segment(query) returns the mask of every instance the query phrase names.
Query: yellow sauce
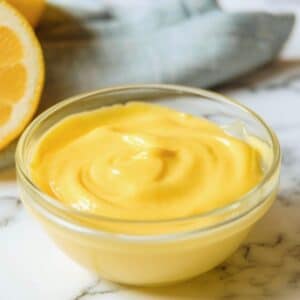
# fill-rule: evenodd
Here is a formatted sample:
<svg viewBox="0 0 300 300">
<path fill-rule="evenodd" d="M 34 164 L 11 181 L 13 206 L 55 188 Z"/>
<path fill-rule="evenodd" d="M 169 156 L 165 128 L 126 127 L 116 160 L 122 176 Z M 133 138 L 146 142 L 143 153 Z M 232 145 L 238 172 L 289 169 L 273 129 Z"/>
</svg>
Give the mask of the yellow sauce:
<svg viewBox="0 0 300 300">
<path fill-rule="evenodd" d="M 257 149 L 246 142 L 230 135 L 214 123 L 209 121 L 159 106 L 136 102 L 123 105 L 118 105 L 73 115 L 64 119 L 54 126 L 42 137 L 34 151 L 31 164 L 31 175 L 35 184 L 46 193 L 67 205 L 92 214 L 115 218 L 133 220 L 157 220 L 191 216 L 221 207 L 236 200 L 245 194 L 261 180 L 263 173 L 261 166 L 261 154 Z"/>
</svg>

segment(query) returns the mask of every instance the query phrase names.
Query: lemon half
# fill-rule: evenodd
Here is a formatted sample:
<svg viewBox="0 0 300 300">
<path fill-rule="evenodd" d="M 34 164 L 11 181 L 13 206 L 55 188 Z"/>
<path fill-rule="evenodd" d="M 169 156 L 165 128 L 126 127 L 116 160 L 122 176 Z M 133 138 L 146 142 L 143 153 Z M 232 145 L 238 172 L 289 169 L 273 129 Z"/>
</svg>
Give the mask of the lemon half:
<svg viewBox="0 0 300 300">
<path fill-rule="evenodd" d="M 0 150 L 2 149 L 18 136 L 29 122 L 37 109 L 44 82 L 44 65 L 41 47 L 28 21 L 13 7 L 4 1 L 0 1 Z"/>
</svg>

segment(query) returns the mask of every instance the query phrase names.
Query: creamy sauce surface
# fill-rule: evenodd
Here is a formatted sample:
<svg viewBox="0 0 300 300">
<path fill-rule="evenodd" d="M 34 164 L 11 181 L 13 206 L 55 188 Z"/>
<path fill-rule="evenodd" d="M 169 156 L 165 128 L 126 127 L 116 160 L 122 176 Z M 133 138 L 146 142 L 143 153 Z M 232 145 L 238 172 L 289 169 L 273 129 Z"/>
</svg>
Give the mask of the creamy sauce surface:
<svg viewBox="0 0 300 300">
<path fill-rule="evenodd" d="M 158 220 L 190 216 L 209 211 L 226 205 L 235 201 L 245 194 L 261 180 L 263 173 L 261 166 L 261 155 L 257 149 L 246 142 L 230 135 L 213 122 L 169 109 L 161 106 L 137 102 L 132 102 L 125 105 L 117 105 L 77 114 L 67 117 L 54 126 L 42 137 L 34 151 L 30 167 L 33 182 L 46 193 L 65 204 L 79 210 L 102 216 L 132 220 Z"/>
</svg>

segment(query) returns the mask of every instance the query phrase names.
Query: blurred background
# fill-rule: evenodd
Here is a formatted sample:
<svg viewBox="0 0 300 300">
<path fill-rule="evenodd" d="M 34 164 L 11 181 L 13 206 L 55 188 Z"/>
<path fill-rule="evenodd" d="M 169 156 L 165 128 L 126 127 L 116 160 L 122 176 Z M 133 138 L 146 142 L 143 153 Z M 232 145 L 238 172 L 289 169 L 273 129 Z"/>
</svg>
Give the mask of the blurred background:
<svg viewBox="0 0 300 300">
<path fill-rule="evenodd" d="M 142 83 L 158 83 L 177 84 L 216 89 L 242 84 L 259 77 L 256 83 L 266 77 L 272 64 L 273 79 L 287 72 L 298 72 L 300 43 L 297 16 L 300 11 L 300 6 L 297 0 L 261 0 L 247 1 L 225 0 L 165 0 L 161 1 L 143 0 L 34 0 L 29 3 L 19 0 L 7 0 L 27 17 L 34 29 L 42 48 L 45 64 L 45 79 L 43 91 L 38 106 L 37 113 L 66 98 L 77 94 L 115 85 Z M 12 164 L 15 143 L 0 151 L 0 167 Z M 293 85 L 297 84 L 298 79 L 293 75 Z M 263 70 L 263 75 L 258 74 Z"/>
</svg>

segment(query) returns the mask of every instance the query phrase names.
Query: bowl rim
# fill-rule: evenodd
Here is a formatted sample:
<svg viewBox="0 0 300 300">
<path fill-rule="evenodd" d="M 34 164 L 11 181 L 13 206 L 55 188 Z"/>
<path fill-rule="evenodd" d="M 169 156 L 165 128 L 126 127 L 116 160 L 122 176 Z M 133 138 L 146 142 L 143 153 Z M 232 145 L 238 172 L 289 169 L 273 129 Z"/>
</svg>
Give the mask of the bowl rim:
<svg viewBox="0 0 300 300">
<path fill-rule="evenodd" d="M 19 176 L 26 185 L 37 194 L 49 205 L 53 208 L 71 215 L 91 218 L 95 220 L 99 220 L 116 224 L 144 225 L 149 224 L 169 224 L 188 221 L 194 221 L 199 219 L 213 216 L 234 210 L 241 205 L 256 192 L 269 181 L 278 169 L 281 159 L 281 153 L 279 141 L 275 133 L 257 113 L 243 104 L 225 95 L 204 89 L 170 84 L 131 84 L 127 85 L 121 85 L 100 89 L 70 97 L 55 104 L 43 112 L 32 121 L 22 134 L 18 142 L 15 155 L 16 170 Z M 107 93 L 138 89 L 148 89 L 167 90 L 175 92 L 192 94 L 193 95 L 207 98 L 215 101 L 224 103 L 228 105 L 232 105 L 245 112 L 261 124 L 268 134 L 271 139 L 272 144 L 273 158 L 271 165 L 263 178 L 254 187 L 241 197 L 235 201 L 226 205 L 204 213 L 197 214 L 192 216 L 169 219 L 153 220 L 130 220 L 113 218 L 79 211 L 72 207 L 63 204 L 59 201 L 45 193 L 33 183 L 24 167 L 25 162 L 22 160 L 24 145 L 30 133 L 50 115 L 67 106 L 84 98 L 91 97 Z M 225 225 L 243 217 L 264 203 L 265 198 L 263 198 L 244 213 L 209 226 L 186 231 L 157 234 L 143 235 L 127 233 L 118 233 L 102 230 L 73 223 L 52 214 L 48 212 L 48 217 L 54 221 L 77 231 L 83 232 L 95 235 L 102 234 L 132 240 L 137 240 L 167 239 L 184 236 L 188 233 L 192 235 Z"/>
</svg>

